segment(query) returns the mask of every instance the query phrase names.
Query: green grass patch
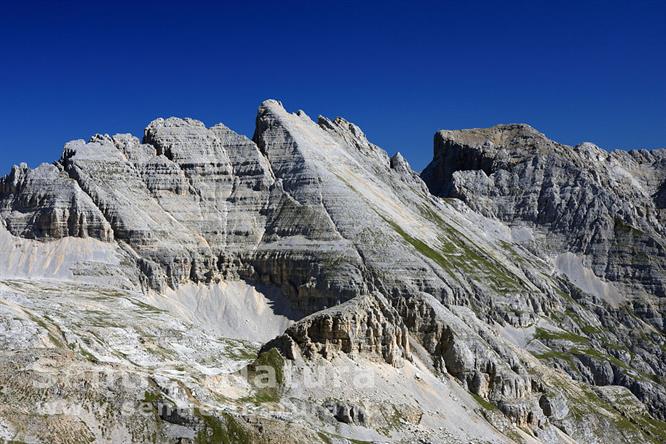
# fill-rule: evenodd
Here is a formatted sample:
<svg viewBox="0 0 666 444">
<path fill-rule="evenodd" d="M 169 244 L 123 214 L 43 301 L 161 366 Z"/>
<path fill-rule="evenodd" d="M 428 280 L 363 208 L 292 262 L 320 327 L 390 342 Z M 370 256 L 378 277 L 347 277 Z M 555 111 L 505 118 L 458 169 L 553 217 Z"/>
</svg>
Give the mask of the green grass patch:
<svg viewBox="0 0 666 444">
<path fill-rule="evenodd" d="M 499 243 L 512 259 L 515 263 L 524 264 L 530 264 L 527 260 L 517 252 L 515 246 L 509 242 L 503 241 L 499 241 Z"/>
<path fill-rule="evenodd" d="M 544 360 L 562 360 L 568 363 L 572 367 L 574 367 L 573 359 L 570 353 L 558 351 L 551 350 L 546 352 L 534 355 L 539 359 Z"/>
<path fill-rule="evenodd" d="M 544 341 L 566 341 L 573 342 L 579 344 L 585 344 L 589 343 L 589 339 L 585 337 L 568 332 L 557 332 L 546 330 L 542 328 L 536 328 L 535 338 Z"/>
<path fill-rule="evenodd" d="M 603 329 L 597 327 L 589 326 L 591 325 L 586 325 L 581 328 L 582 332 L 588 335 L 603 333 Z"/>
<path fill-rule="evenodd" d="M 284 382 L 284 359 L 277 349 L 273 348 L 258 355 L 254 362 L 247 366 L 247 374 L 248 380 L 251 384 L 255 384 L 257 377 L 261 378 L 261 374 L 265 374 L 265 370 L 261 367 L 269 367 L 273 369 L 273 373 L 275 377 L 275 386 L 266 386 L 256 387 L 254 396 L 242 400 L 248 402 L 253 402 L 257 404 L 269 402 L 278 402 L 281 396 L 282 386 Z"/>
<path fill-rule="evenodd" d="M 56 324 L 50 325 L 45 321 L 51 321 L 46 317 L 42 319 L 31 313 L 26 311 L 31 321 L 35 323 L 45 330 L 46 330 L 49 340 L 58 348 L 69 348 L 64 340 L 64 336 L 59 328 Z"/>
<path fill-rule="evenodd" d="M 225 338 L 221 340 L 226 346 L 223 353 L 225 357 L 235 361 L 254 361 L 257 357 L 256 347 L 244 341 L 229 339 Z"/>
<path fill-rule="evenodd" d="M 386 426 L 377 429 L 384 435 L 390 436 L 392 430 L 398 430 L 402 424 L 403 416 L 399 409 L 394 405 L 389 405 L 385 408 L 381 408 L 380 411 L 383 417 L 386 422 Z"/>
<path fill-rule="evenodd" d="M 430 218 L 435 220 L 442 232 L 438 239 L 442 247 L 438 250 L 434 249 L 422 241 L 408 234 L 396 223 L 380 215 L 401 237 L 411 245 L 422 255 L 430 259 L 455 278 L 455 272 L 459 272 L 475 278 L 480 282 L 486 282 L 497 292 L 502 293 L 529 290 L 528 286 L 517 276 L 495 259 L 475 246 L 473 242 L 462 233 L 443 221 L 440 217 L 432 213 Z"/>
<path fill-rule="evenodd" d="M 594 407 L 601 407 L 609 412 L 614 413 L 613 420 L 615 427 L 623 433 L 626 437 L 634 439 L 641 436 L 647 437 L 654 443 L 663 444 L 666 440 L 666 422 L 654 419 L 646 413 L 640 414 L 628 414 L 624 413 L 617 408 L 601 398 L 589 388 L 586 388 L 584 398 L 591 406 L 594 411 Z"/>
<path fill-rule="evenodd" d="M 333 442 L 329 436 L 323 432 L 317 432 L 317 434 L 321 441 L 325 444 L 332 444 Z"/>
<path fill-rule="evenodd" d="M 497 407 L 493 404 L 477 394 L 471 393 L 472 396 L 478 404 L 486 410 L 492 411 L 493 410 L 497 410 Z"/>
<path fill-rule="evenodd" d="M 604 348 L 621 351 L 629 351 L 628 347 L 625 345 L 613 342 L 606 342 L 606 340 L 603 344 Z"/>
<path fill-rule="evenodd" d="M 226 413 L 222 413 L 222 419 L 215 416 L 204 414 L 199 409 L 195 409 L 195 415 L 202 420 L 203 426 L 198 432 L 194 439 L 195 444 L 248 444 L 256 442 L 252 434 L 244 427 L 231 415 Z"/>
<path fill-rule="evenodd" d="M 619 367 L 629 370 L 632 368 L 626 363 L 613 356 L 599 351 L 595 349 L 586 348 L 584 349 L 578 349 L 574 350 L 574 353 L 583 354 L 602 360 L 606 360 Z"/>
<path fill-rule="evenodd" d="M 149 403 L 154 403 L 158 402 L 161 398 L 161 393 L 157 392 L 144 391 L 144 397 L 143 401 Z"/>
<path fill-rule="evenodd" d="M 574 348 L 569 351 L 562 351 L 552 350 L 539 354 L 534 354 L 537 358 L 546 360 L 547 359 L 562 360 L 567 362 L 570 366 L 575 367 L 574 365 L 573 358 L 577 355 L 584 355 L 592 357 L 596 359 L 608 361 L 616 366 L 627 370 L 631 370 L 629 364 L 624 362 L 613 356 L 592 348 L 587 347 L 583 348 Z"/>
<path fill-rule="evenodd" d="M 418 252 L 432 260 L 445 269 L 450 269 L 452 265 L 446 258 L 423 242 L 409 235 L 398 225 L 391 221 L 386 220 L 396 232 L 415 248 Z"/>
<path fill-rule="evenodd" d="M 513 441 L 517 443 L 521 444 L 525 442 L 521 435 L 516 431 L 514 430 L 510 430 L 505 433 L 505 435 Z"/>
<path fill-rule="evenodd" d="M 84 358 L 90 362 L 95 364 L 99 363 L 99 361 L 93 354 L 86 350 L 82 348 L 79 348 L 79 352 Z"/>
</svg>

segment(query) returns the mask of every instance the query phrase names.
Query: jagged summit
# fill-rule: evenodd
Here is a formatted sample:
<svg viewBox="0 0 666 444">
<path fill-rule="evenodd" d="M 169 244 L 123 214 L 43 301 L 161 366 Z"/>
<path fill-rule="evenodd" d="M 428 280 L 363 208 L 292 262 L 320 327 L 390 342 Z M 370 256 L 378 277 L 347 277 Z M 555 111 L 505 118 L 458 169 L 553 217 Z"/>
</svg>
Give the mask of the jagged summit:
<svg viewBox="0 0 666 444">
<path fill-rule="evenodd" d="M 259 108 L 252 140 L 220 124 L 209 127 L 194 119 L 156 119 L 147 126 L 142 140 L 127 133 L 68 142 L 59 161 L 38 168 L 16 167 L 0 183 L 0 345 L 0 375 L 9 375 L 0 396 L 0 438 L 53 442 L 52 429 L 103 442 L 205 440 L 241 435 L 256 442 L 376 441 L 405 442 L 529 441 L 549 443 L 662 441 L 666 404 L 663 320 L 664 260 L 663 210 L 665 167 L 662 152 L 606 153 L 590 145 L 566 148 L 526 125 L 437 132 L 433 163 L 419 177 L 400 153 L 390 156 L 350 121 L 289 112 L 276 100 L 266 100 Z M 262 362 L 279 369 L 279 385 L 268 390 L 236 377 L 237 369 L 253 373 Z M 74 369 L 122 372 L 138 386 L 98 386 Z M 42 366 L 54 361 L 63 383 L 50 392 L 30 388 Z M 43 412 L 43 402 L 77 403 L 85 396 L 82 412 Z M 150 403 L 152 415 L 114 415 L 125 404 Z M 372 386 L 353 386 L 354 374 L 363 369 L 377 374 Z M 299 383 L 311 373 L 324 372 L 327 382 L 315 388 Z M 162 415 L 163 406 L 178 406 L 176 413 Z"/>
<path fill-rule="evenodd" d="M 596 275 L 634 287 L 630 292 L 661 296 L 666 294 L 666 282 L 663 278 L 664 236 L 663 213 L 656 197 L 664 185 L 664 152 L 606 152 L 590 142 L 571 147 L 556 143 L 527 126 L 510 126 L 455 132 L 440 132 L 434 160 L 422 173 L 423 178 L 433 192 L 442 196 L 459 198 L 477 211 L 508 223 L 528 224 L 548 231 L 551 242 L 565 250 L 583 254 Z M 663 322 L 654 301 L 648 305 L 649 317 L 660 326 Z M 627 264 L 626 257 L 645 254 L 652 259 Z M 622 234 L 626 227 L 633 227 L 633 241 L 628 241 Z M 642 277 L 638 280 L 626 279 L 629 275 Z"/>
</svg>

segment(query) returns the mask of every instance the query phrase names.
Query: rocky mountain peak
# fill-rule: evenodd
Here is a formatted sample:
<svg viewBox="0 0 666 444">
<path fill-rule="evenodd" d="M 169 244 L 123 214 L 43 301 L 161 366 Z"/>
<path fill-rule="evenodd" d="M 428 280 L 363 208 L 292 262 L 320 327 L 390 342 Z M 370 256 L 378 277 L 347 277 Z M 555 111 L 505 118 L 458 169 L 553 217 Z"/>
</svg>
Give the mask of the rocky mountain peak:
<svg viewBox="0 0 666 444">
<path fill-rule="evenodd" d="M 659 271 L 664 267 L 665 233 L 654 192 L 663 188 L 664 176 L 652 165 L 661 163 L 655 159 L 647 160 L 639 166 L 630 153 L 610 153 L 589 142 L 572 147 L 556 143 L 527 125 L 507 125 L 483 129 L 439 132 L 436 138 L 436 154 L 433 161 L 421 174 L 431 191 L 441 196 L 459 198 L 478 212 L 517 226 L 524 225 L 549 233 L 552 252 L 572 251 L 582 255 L 585 262 L 597 275 L 615 282 L 637 296 L 650 300 L 645 318 L 659 326 L 663 326 L 663 314 L 658 313 L 658 301 L 652 297 L 666 295 L 666 282 Z M 625 257 L 644 254 L 652 259 L 628 264 Z M 641 281 L 631 280 L 630 276 L 642 275 Z M 632 241 L 627 240 L 627 229 L 631 233 Z"/>
<path fill-rule="evenodd" d="M 0 186 L 0 316 L 0 374 L 11 374 L 0 392 L 0 402 L 23 414 L 8 416 L 0 407 L 0 438 L 35 440 L 53 427 L 101 441 L 181 441 L 240 436 L 256 442 L 376 441 L 400 442 L 535 441 L 547 443 L 661 441 L 666 405 L 663 317 L 666 259 L 663 220 L 666 172 L 665 152 L 606 152 L 589 143 L 571 147 L 552 141 L 528 125 L 500 125 L 490 128 L 437 132 L 433 160 L 420 177 L 399 152 L 391 157 L 351 121 L 288 112 L 276 99 L 261 103 L 252 140 L 219 123 L 209 128 L 197 120 L 173 117 L 151 121 L 140 139 L 129 134 L 99 135 L 66 143 L 61 159 L 52 165 L 14 167 Z M 139 387 L 94 385 L 73 369 L 118 370 L 138 381 Z M 49 392 L 33 390 L 30 379 L 39 377 L 39 365 L 55 361 L 59 378 L 75 378 Z M 236 378 L 239 370 L 252 374 L 267 364 L 281 377 L 270 389 Z M 41 406 L 59 396 L 74 404 L 84 395 L 85 413 L 45 414 Z M 148 403 L 155 415 L 113 415 L 127 402 Z M 363 369 L 377 375 L 370 387 L 357 387 L 352 380 Z M 300 381 L 324 370 L 325 384 L 313 388 Z M 164 407 L 178 405 L 177 413 L 166 414 Z"/>
</svg>

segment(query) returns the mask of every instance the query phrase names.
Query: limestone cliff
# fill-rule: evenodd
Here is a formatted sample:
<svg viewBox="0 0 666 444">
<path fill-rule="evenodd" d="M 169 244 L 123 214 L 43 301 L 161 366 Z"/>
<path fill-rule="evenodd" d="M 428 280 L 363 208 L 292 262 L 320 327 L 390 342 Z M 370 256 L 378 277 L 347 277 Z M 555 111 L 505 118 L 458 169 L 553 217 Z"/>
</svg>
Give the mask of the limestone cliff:
<svg viewBox="0 0 666 444">
<path fill-rule="evenodd" d="M 480 130 L 442 131 L 435 136 L 435 160 L 420 176 L 399 153 L 389 156 L 350 121 L 287 112 L 279 102 L 270 99 L 259 106 L 252 140 L 220 124 L 209 128 L 194 119 L 162 118 L 149 123 L 141 140 L 128 134 L 100 135 L 67 143 L 59 160 L 34 170 L 17 166 L 0 183 L 0 245 L 10 253 L 0 263 L 3 326 L 8 350 L 0 369 L 26 371 L 6 392 L 29 419 L 16 419 L 0 408 L 0 430 L 22 431 L 29 439 L 48 426 L 32 399 L 55 398 L 59 392 L 37 393 L 26 388 L 35 371 L 28 362 L 32 353 L 40 362 L 54 356 L 64 370 L 89 365 L 97 369 L 120 368 L 139 379 L 141 388 L 93 390 L 92 407 L 109 398 L 114 405 L 143 392 L 157 413 L 149 419 L 101 418 L 77 414 L 59 417 L 59 427 L 75 432 L 82 422 L 99 441 L 132 435 L 137 442 L 152 436 L 165 441 L 211 438 L 225 432 L 279 443 L 281 424 L 298 423 L 305 443 L 317 436 L 399 441 L 458 442 L 471 436 L 493 442 L 522 438 L 548 442 L 661 440 L 666 409 L 663 311 L 658 307 L 664 291 L 663 260 L 664 152 L 607 153 L 587 143 L 575 148 L 557 144 L 526 125 L 510 125 Z M 234 378 L 232 373 L 249 364 L 250 374 L 262 363 L 277 369 L 279 386 L 268 390 Z M 344 381 L 340 368 L 372 369 L 382 376 L 368 391 L 331 384 Z M 333 375 L 326 386 L 311 390 L 284 376 L 324 368 Z M 279 335 L 265 344 L 229 342 L 266 337 L 251 331 L 262 324 Z M 254 408 L 267 403 L 285 410 L 278 415 Z M 25 265 L 45 269 L 31 283 Z M 162 414 L 163 407 L 190 406 L 185 412 Z M 214 416 L 200 414 L 204 405 L 222 409 Z M 69 309 L 51 305 L 57 293 Z"/>
</svg>

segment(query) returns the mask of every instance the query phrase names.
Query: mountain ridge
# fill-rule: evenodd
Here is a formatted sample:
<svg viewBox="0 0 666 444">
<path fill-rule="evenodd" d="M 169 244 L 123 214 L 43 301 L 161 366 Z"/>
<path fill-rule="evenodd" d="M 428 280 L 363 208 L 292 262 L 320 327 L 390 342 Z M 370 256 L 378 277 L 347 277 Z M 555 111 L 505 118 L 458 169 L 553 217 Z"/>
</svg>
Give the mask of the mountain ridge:
<svg viewBox="0 0 666 444">
<path fill-rule="evenodd" d="M 574 154 L 524 124 L 436 133 L 434 162 L 419 176 L 399 153 L 391 156 L 368 140 L 360 128 L 341 118 L 312 120 L 303 112 L 289 113 L 274 99 L 261 104 L 252 140 L 218 124 L 209 128 L 194 119 L 156 119 L 147 126 L 143 140 L 130 135 L 98 135 L 66 144 L 59 162 L 32 170 L 18 166 L 0 182 L 0 218 L 7 230 L 6 243 L 20 263 L 35 261 L 20 252 L 73 238 L 90 243 L 102 241 L 118 259 L 75 263 L 76 274 L 62 279 L 78 295 L 77 278 L 113 285 L 107 276 L 125 275 L 131 299 L 155 307 L 178 322 L 192 322 L 198 335 L 212 334 L 210 319 L 197 308 L 207 300 L 212 310 L 240 310 L 227 290 L 249 285 L 258 319 L 281 333 L 257 347 L 258 361 L 280 362 L 281 368 L 298 373 L 320 367 L 333 371 L 345 362 L 370 368 L 385 376 L 372 392 L 317 393 L 287 382 L 269 395 L 271 405 L 284 406 L 295 400 L 323 410 L 315 416 L 294 414 L 288 418 L 308 430 L 372 440 L 408 440 L 414 437 L 433 442 L 462 442 L 466 434 L 493 442 L 522 439 L 546 442 L 593 441 L 602 435 L 616 442 L 659 438 L 665 416 L 663 310 L 660 306 L 662 279 L 660 190 L 663 184 L 661 154 L 606 154 L 587 144 Z M 215 401 L 214 392 L 198 380 L 203 363 L 176 353 L 191 373 L 162 375 L 163 382 L 176 381 L 200 396 L 185 403 L 209 402 L 227 412 L 245 401 Z M 99 363 L 106 353 L 85 344 L 85 328 L 75 327 L 64 313 L 57 321 L 43 321 L 75 336 L 59 343 L 86 349 Z M 123 431 L 137 428 L 169 442 L 188 430 L 155 432 L 162 420 L 138 424 L 114 417 L 109 423 Z M 454 391 L 464 407 L 457 426 L 434 406 L 438 400 L 457 410 L 446 398 Z M 426 380 L 433 397 L 393 384 L 403 372 Z M 191 412 L 177 421 L 211 438 L 205 422 Z M 633 179 L 643 188 L 655 189 L 653 203 L 643 204 L 632 193 Z M 251 423 L 272 417 L 257 412 L 242 416 L 246 433 L 258 433 Z M 543 182 L 546 173 L 568 191 L 561 196 Z M 277 303 L 290 309 L 287 318 L 271 314 Z M 614 168 L 595 167 L 592 157 L 603 156 Z M 566 204 L 549 206 L 544 189 Z M 392 424 L 387 406 L 392 406 L 403 420 Z M 8 264 L 5 279 L 14 278 L 16 266 Z M 579 201 L 598 211 L 579 212 Z M 405 399 L 403 404 L 390 395 L 396 389 Z M 625 261 L 646 254 L 644 264 Z M 148 355 L 157 353 L 143 345 L 136 345 Z M 24 315 L 26 325 L 43 328 Z"/>
</svg>

